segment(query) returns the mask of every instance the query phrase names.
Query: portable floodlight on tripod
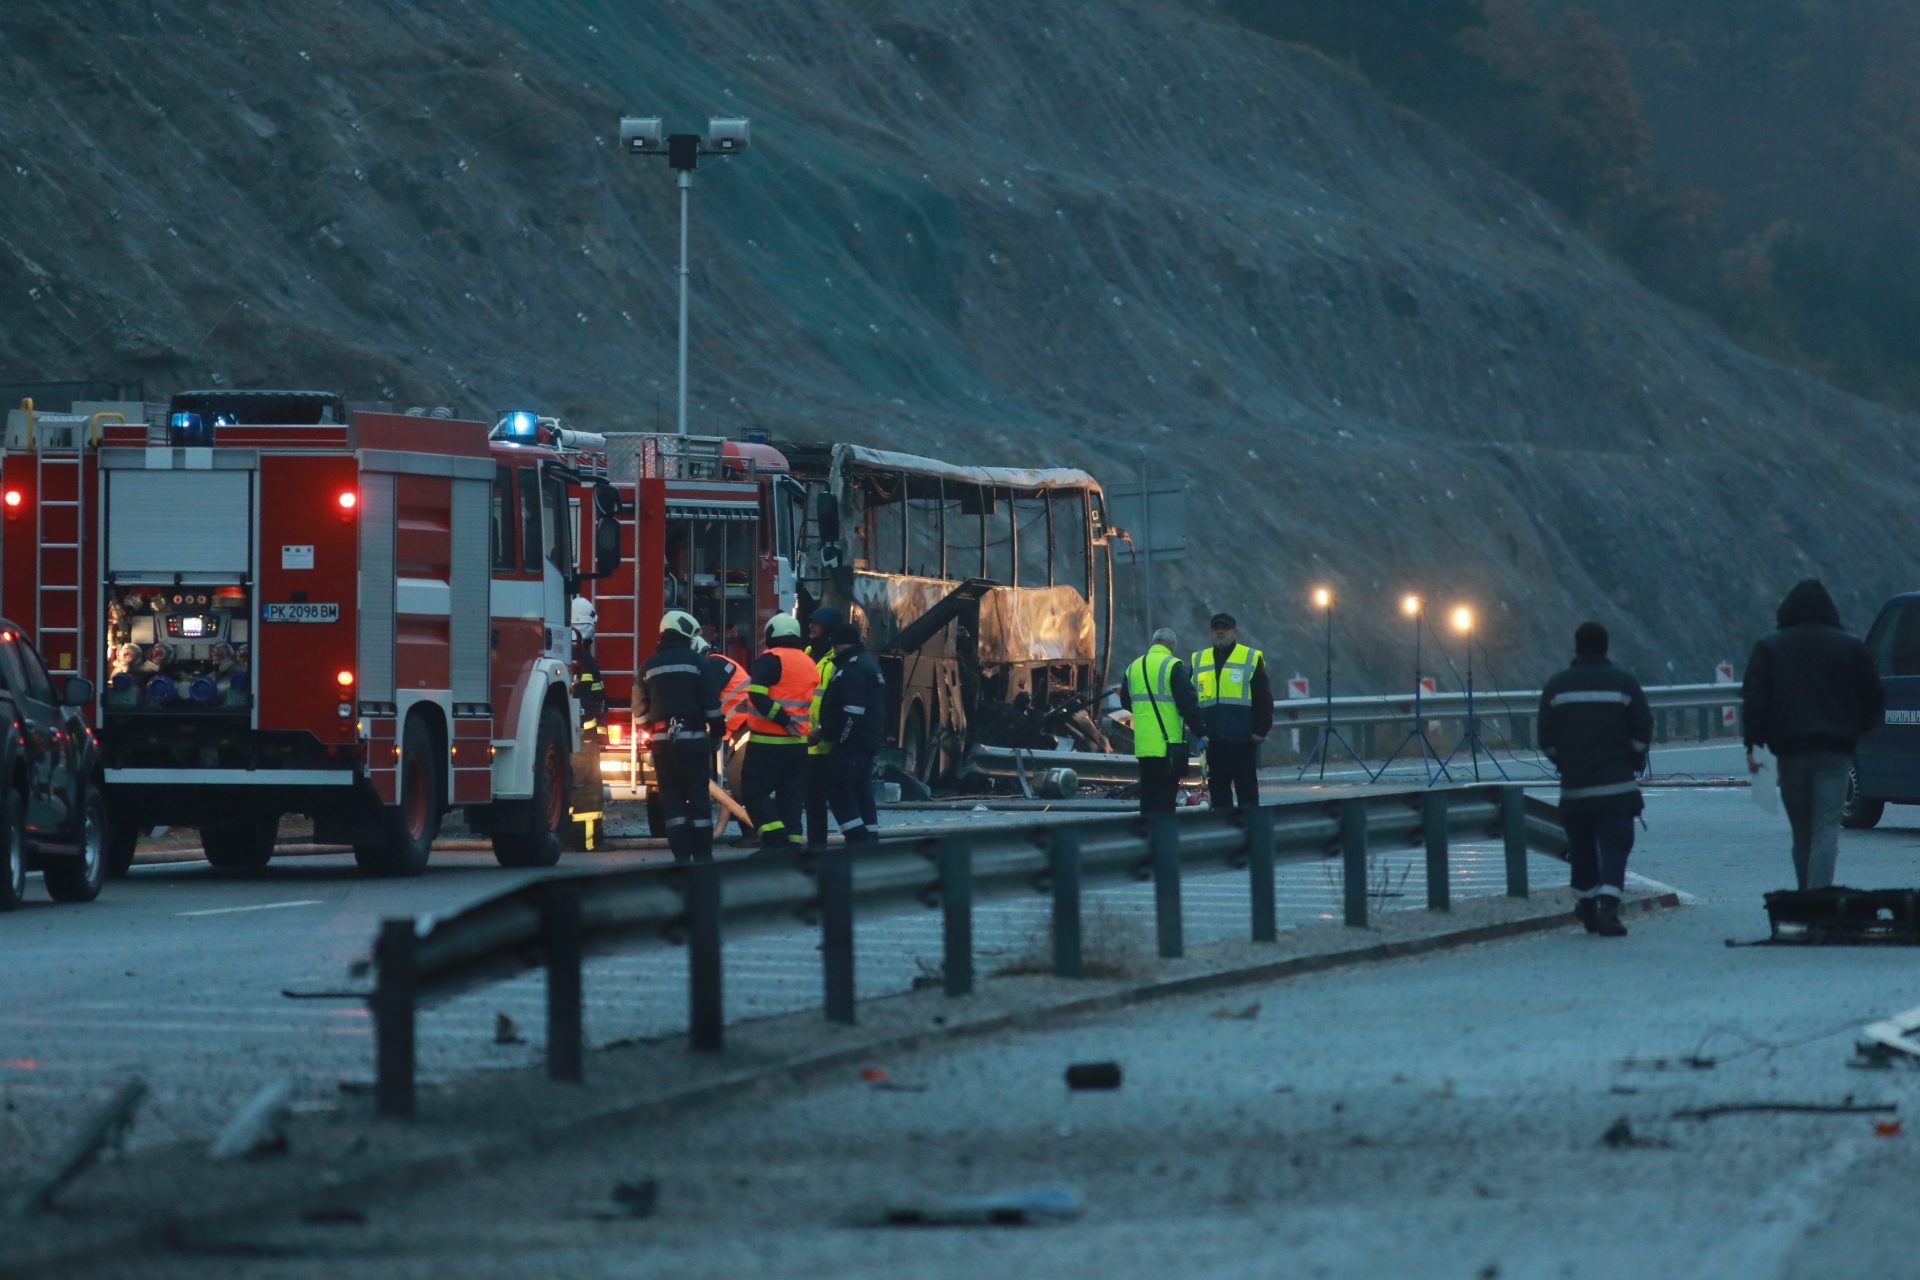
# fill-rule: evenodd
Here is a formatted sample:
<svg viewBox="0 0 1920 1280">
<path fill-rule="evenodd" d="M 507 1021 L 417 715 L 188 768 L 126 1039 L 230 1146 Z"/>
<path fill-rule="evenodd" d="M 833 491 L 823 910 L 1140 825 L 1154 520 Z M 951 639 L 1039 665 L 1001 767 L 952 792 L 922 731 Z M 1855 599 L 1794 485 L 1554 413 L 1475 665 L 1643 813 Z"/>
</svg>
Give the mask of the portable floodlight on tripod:
<svg viewBox="0 0 1920 1280">
<path fill-rule="evenodd" d="M 1466 692 L 1467 696 L 1466 731 L 1442 764 L 1443 771 L 1462 747 L 1469 747 L 1474 779 L 1479 780 L 1478 754 L 1485 752 L 1503 780 L 1511 780 L 1493 752 L 1484 741 L 1479 732 L 1477 716 L 1474 709 L 1474 693 L 1472 651 L 1474 617 L 1469 609 L 1463 607 L 1456 609 L 1453 618 L 1454 626 L 1465 635 L 1467 650 Z"/>
<path fill-rule="evenodd" d="M 1409 594 L 1403 601 L 1403 610 L 1414 619 L 1416 638 L 1414 728 L 1392 752 L 1374 775 L 1375 780 L 1384 775 L 1390 765 L 1411 744 L 1417 742 L 1425 775 L 1429 786 L 1442 776 L 1450 780 L 1450 774 L 1428 738 L 1423 713 L 1422 650 L 1422 631 L 1425 619 L 1425 600 Z"/>
<path fill-rule="evenodd" d="M 1334 595 L 1329 588 L 1319 588 L 1314 595 L 1314 601 L 1326 614 L 1325 719 L 1312 750 L 1304 760 L 1295 779 L 1300 781 L 1317 757 L 1320 764 L 1319 778 L 1324 781 L 1326 768 L 1334 743 L 1344 748 L 1366 774 L 1371 783 L 1374 776 L 1364 761 L 1335 727 L 1333 715 L 1332 638 Z"/>
</svg>

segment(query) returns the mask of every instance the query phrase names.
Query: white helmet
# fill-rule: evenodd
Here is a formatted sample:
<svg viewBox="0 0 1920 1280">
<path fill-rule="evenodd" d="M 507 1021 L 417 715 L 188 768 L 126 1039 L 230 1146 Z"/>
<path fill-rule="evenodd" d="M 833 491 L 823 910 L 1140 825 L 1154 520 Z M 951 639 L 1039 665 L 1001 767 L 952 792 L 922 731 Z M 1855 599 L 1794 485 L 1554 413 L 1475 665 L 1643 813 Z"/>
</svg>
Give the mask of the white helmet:
<svg viewBox="0 0 1920 1280">
<path fill-rule="evenodd" d="M 570 607 L 570 621 L 572 628 L 582 641 L 591 641 L 594 637 L 597 624 L 597 608 L 591 599 L 584 597 L 574 597 Z"/>
<path fill-rule="evenodd" d="M 690 647 L 695 654 L 704 655 L 711 651 L 711 645 L 703 635 L 696 635 L 692 638 Z"/>
<path fill-rule="evenodd" d="M 660 620 L 660 630 L 662 634 L 675 633 L 691 638 L 696 637 L 701 633 L 698 621 L 689 613 L 679 610 L 672 610 L 665 613 Z"/>
<path fill-rule="evenodd" d="M 776 638 L 785 637 L 797 639 L 801 637 L 802 631 L 798 620 L 788 613 L 776 613 L 767 624 L 764 632 L 769 642 Z"/>
</svg>

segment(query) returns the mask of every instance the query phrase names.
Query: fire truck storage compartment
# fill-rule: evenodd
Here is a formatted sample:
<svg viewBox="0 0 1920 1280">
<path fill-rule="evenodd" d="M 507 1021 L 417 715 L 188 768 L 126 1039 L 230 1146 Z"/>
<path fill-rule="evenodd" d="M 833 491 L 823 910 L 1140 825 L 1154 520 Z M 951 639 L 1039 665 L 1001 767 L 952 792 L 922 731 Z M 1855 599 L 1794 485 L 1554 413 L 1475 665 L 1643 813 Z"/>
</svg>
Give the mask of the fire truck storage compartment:
<svg viewBox="0 0 1920 1280">
<path fill-rule="evenodd" d="M 235 582 L 250 576 L 251 520 L 251 470 L 140 470 L 115 468 L 108 471 L 108 573 L 116 578 L 162 575 L 170 583 L 176 574 L 226 574 Z"/>
</svg>

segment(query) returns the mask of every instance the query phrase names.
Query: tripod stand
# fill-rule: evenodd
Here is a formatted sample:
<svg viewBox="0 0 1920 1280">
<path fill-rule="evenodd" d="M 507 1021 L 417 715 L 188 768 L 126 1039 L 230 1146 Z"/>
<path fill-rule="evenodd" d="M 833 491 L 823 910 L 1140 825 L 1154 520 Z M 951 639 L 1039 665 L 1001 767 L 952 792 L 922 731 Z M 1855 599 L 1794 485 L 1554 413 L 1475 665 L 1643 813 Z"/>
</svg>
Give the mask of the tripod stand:
<svg viewBox="0 0 1920 1280">
<path fill-rule="evenodd" d="M 1375 780 L 1384 775 L 1390 765 L 1409 745 L 1417 742 L 1427 785 L 1431 786 L 1440 778 L 1451 780 L 1446 763 L 1442 761 L 1428 738 L 1423 713 L 1422 650 L 1422 633 L 1425 617 L 1425 601 L 1409 594 L 1403 603 L 1404 611 L 1414 619 L 1416 638 L 1414 725 L 1412 730 L 1393 751 L 1374 775 Z"/>
<path fill-rule="evenodd" d="M 1334 745 L 1342 747 L 1367 775 L 1369 783 L 1375 776 L 1358 754 L 1335 727 L 1333 716 L 1332 635 L 1334 596 L 1330 589 L 1322 588 L 1315 592 L 1315 601 L 1326 614 L 1325 720 L 1310 754 L 1304 759 L 1295 781 L 1301 780 L 1317 758 L 1319 762 L 1319 780 L 1324 781 L 1328 762 Z"/>
<path fill-rule="evenodd" d="M 1469 748 L 1475 782 L 1480 779 L 1478 757 L 1481 752 L 1486 752 L 1490 762 L 1504 780 L 1511 781 L 1493 751 L 1485 743 L 1479 732 L 1477 716 L 1474 709 L 1474 689 L 1472 655 L 1473 618 L 1469 610 L 1460 607 L 1454 615 L 1455 627 L 1464 633 L 1467 649 L 1466 691 L 1467 695 L 1466 730 L 1442 764 L 1443 771 L 1462 747 Z"/>
</svg>

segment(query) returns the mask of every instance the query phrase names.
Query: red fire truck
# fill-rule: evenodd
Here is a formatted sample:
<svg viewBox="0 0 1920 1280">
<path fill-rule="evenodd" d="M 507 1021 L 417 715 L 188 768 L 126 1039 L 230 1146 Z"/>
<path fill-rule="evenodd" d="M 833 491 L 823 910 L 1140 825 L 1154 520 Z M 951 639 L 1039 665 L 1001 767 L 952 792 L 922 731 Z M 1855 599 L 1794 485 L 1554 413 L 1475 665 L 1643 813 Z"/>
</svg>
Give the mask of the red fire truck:
<svg viewBox="0 0 1920 1280">
<path fill-rule="evenodd" d="M 209 391 L 178 395 L 152 426 L 134 406 L 11 413 L 0 490 L 6 523 L 0 534 L 0 610 L 28 629 L 54 669 L 94 679 L 115 870 L 130 863 L 135 833 L 156 824 L 196 825 L 216 867 L 263 867 L 282 814 L 310 814 L 318 842 L 350 844 L 365 874 L 406 876 L 423 870 L 444 812 L 459 807 L 505 866 L 548 866 L 558 858 L 568 815 L 569 755 L 578 747 L 579 713 L 570 692 L 569 595 L 619 564 L 617 502 L 595 442 L 514 414 L 496 427 L 444 417 L 352 412 L 328 392 Z M 594 548 L 592 574 L 575 562 L 579 546 Z"/>
<path fill-rule="evenodd" d="M 806 493 L 791 479 L 785 456 L 763 441 L 636 433 L 606 433 L 606 473 L 620 500 L 623 548 L 632 565 L 591 587 L 599 615 L 595 652 L 605 680 L 609 709 L 608 749 L 602 767 L 608 780 L 620 786 L 645 786 L 650 776 L 646 753 L 635 743 L 631 723 L 632 674 L 655 649 L 661 615 L 676 608 L 693 614 L 710 643 L 746 668 L 762 649 L 765 623 L 777 612 L 793 610 L 796 600 L 791 558 L 796 516 Z"/>
</svg>

